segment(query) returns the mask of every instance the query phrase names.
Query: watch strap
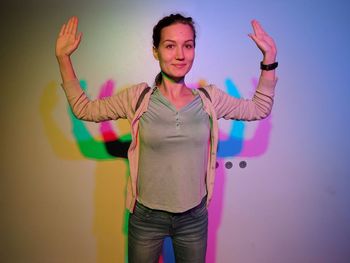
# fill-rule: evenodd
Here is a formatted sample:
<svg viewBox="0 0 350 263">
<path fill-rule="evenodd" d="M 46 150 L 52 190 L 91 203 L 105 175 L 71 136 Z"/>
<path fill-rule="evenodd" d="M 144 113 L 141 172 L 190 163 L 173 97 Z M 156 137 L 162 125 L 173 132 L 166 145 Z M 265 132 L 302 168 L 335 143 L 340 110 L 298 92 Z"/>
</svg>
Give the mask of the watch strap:
<svg viewBox="0 0 350 263">
<path fill-rule="evenodd" d="M 260 63 L 260 69 L 263 70 L 269 71 L 272 70 L 276 69 L 278 65 L 278 62 L 275 62 L 271 64 L 263 64 L 262 60 Z"/>
</svg>

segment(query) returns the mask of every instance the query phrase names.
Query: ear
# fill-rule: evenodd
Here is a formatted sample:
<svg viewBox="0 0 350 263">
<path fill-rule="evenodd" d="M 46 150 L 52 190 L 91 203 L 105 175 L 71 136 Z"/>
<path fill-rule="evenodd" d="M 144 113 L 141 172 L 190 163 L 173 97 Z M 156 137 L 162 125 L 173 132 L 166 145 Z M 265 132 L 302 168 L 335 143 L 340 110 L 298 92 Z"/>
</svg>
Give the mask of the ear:
<svg viewBox="0 0 350 263">
<path fill-rule="evenodd" d="M 158 52 L 157 48 L 153 46 L 152 50 L 154 58 L 157 60 L 159 60 Z"/>
</svg>

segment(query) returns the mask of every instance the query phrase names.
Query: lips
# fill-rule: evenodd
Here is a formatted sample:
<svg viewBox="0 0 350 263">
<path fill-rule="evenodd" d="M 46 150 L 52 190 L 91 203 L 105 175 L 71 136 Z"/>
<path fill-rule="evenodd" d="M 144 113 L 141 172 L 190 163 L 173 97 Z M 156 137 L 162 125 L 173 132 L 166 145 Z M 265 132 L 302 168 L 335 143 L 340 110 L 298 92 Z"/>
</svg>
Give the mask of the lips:
<svg viewBox="0 0 350 263">
<path fill-rule="evenodd" d="M 177 68 L 182 68 L 186 66 L 186 64 L 173 64 L 173 66 L 175 66 Z"/>
</svg>

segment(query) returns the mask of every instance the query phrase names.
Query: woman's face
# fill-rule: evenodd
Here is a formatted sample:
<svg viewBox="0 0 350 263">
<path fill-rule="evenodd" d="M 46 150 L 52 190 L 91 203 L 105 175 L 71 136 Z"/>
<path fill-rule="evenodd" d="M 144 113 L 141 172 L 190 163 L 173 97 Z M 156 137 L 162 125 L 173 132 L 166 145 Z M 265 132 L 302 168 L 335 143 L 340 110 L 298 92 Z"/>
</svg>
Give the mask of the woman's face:
<svg viewBox="0 0 350 263">
<path fill-rule="evenodd" d="M 194 34 L 191 27 L 185 24 L 178 23 L 166 27 L 161 30 L 161 34 L 160 43 L 158 48 L 153 47 L 153 52 L 154 56 L 159 62 L 161 70 L 165 73 L 170 77 L 176 81 L 181 79 L 189 72 L 192 66 L 194 59 L 195 55 L 194 40 Z"/>
</svg>

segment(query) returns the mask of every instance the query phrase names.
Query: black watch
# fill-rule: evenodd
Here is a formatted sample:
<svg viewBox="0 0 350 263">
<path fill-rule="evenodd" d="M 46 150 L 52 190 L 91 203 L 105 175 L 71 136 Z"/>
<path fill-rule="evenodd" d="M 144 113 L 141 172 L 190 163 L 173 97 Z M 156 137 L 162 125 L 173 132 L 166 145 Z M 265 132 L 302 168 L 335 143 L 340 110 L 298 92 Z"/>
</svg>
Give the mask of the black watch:
<svg viewBox="0 0 350 263">
<path fill-rule="evenodd" d="M 266 65 L 261 61 L 260 65 L 260 69 L 263 70 L 269 71 L 272 70 L 276 69 L 278 65 L 278 62 L 275 62 L 271 64 Z"/>
</svg>

